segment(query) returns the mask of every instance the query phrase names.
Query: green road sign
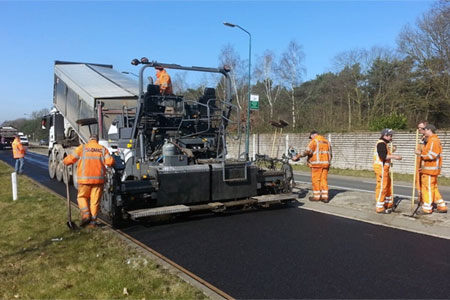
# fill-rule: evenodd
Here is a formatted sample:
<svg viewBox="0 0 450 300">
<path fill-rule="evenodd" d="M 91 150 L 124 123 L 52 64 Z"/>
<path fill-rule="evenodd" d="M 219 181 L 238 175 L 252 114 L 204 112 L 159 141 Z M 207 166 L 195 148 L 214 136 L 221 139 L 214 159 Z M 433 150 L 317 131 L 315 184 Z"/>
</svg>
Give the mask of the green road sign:
<svg viewBox="0 0 450 300">
<path fill-rule="evenodd" d="M 257 95 L 251 94 L 250 97 L 250 109 L 253 110 L 259 110 L 259 95 Z"/>
</svg>

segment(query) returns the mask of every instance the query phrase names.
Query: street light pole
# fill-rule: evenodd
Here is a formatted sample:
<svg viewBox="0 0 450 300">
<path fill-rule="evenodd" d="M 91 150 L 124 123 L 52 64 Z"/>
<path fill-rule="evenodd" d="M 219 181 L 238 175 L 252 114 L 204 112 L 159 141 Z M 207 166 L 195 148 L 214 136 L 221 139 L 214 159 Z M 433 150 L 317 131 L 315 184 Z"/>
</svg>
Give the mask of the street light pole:
<svg viewBox="0 0 450 300">
<path fill-rule="evenodd" d="M 250 126 L 250 112 L 251 84 L 251 36 L 250 32 L 249 32 L 240 26 L 239 25 L 226 22 L 222 23 L 226 26 L 232 27 L 236 27 L 248 34 L 249 38 L 249 60 L 248 81 L 248 94 L 247 109 L 246 130 L 245 154 L 245 158 L 248 162 L 249 158 L 249 148 Z"/>
</svg>

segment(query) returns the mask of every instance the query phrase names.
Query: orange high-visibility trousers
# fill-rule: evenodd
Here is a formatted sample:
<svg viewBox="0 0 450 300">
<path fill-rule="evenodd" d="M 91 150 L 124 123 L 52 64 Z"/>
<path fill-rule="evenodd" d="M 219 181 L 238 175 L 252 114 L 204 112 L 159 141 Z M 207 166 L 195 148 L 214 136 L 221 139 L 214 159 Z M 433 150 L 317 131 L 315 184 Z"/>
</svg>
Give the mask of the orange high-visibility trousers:
<svg viewBox="0 0 450 300">
<path fill-rule="evenodd" d="M 78 184 L 78 196 L 77 198 L 82 220 L 90 219 L 96 221 L 100 207 L 100 201 L 102 196 L 103 190 L 103 184 Z"/>
<path fill-rule="evenodd" d="M 438 189 L 437 180 L 437 175 L 421 174 L 421 191 L 423 204 L 421 209 L 426 213 L 432 213 L 433 209 L 433 203 L 435 203 L 437 207 L 436 207 L 438 211 L 443 212 L 447 212 L 447 207 Z"/>
<path fill-rule="evenodd" d="M 384 167 L 380 165 L 375 167 L 374 166 L 374 170 L 376 175 L 376 189 L 375 193 L 376 205 L 376 212 L 384 212 L 385 208 L 389 208 L 393 207 L 393 200 L 391 186 L 391 179 L 389 173 L 389 167 Z"/>
<path fill-rule="evenodd" d="M 311 168 L 311 177 L 313 193 L 313 197 L 317 200 L 324 199 L 322 200 L 327 200 L 328 198 L 328 185 L 327 180 L 328 172 L 328 168 Z"/>
</svg>

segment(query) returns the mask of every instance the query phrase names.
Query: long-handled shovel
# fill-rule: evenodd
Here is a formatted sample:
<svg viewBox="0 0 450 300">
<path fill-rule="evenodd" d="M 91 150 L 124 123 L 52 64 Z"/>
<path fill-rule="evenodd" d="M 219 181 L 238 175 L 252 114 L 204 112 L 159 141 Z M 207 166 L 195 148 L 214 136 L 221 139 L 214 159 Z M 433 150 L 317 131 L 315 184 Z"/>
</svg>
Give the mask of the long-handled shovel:
<svg viewBox="0 0 450 300">
<path fill-rule="evenodd" d="M 402 199 L 396 196 L 394 196 L 394 179 L 393 164 L 391 159 L 390 173 L 391 183 L 391 196 L 394 202 L 394 204 L 392 208 L 392 212 L 395 212 L 396 209 L 402 200 Z M 394 147 L 392 141 L 390 144 L 390 149 L 391 155 L 394 151 L 393 152 Z"/>
<path fill-rule="evenodd" d="M 415 214 L 416 214 L 422 203 L 421 199 L 419 199 L 417 207 L 415 209 L 411 215 L 407 215 L 408 217 L 415 218 Z"/>
<path fill-rule="evenodd" d="M 391 196 L 394 202 L 395 199 L 394 194 L 394 179 L 393 164 L 393 160 L 391 159 L 390 167 L 390 171 L 391 187 Z M 391 141 L 390 146 L 390 152 L 392 155 L 393 151 L 393 144 Z M 395 210 L 397 206 L 398 205 L 393 206 L 392 211 L 396 211 Z"/>
<path fill-rule="evenodd" d="M 79 229 L 77 225 L 71 220 L 71 207 L 69 189 L 69 178 L 68 169 L 69 168 L 65 167 L 65 175 L 66 177 L 64 181 L 65 181 L 66 187 L 66 193 L 68 212 L 68 219 L 67 226 L 72 230 L 77 230 Z"/>
<path fill-rule="evenodd" d="M 415 157 L 414 162 L 414 166 L 413 185 L 412 191 L 411 206 L 411 212 L 414 207 L 415 194 L 416 184 L 417 168 L 418 158 L 416 154 L 414 152 Z M 416 214 L 422 202 L 420 198 L 418 199 L 418 204 L 414 211 L 413 211 L 411 215 L 406 215 L 404 216 L 412 217 Z M 417 149 L 418 145 L 418 130 L 416 130 L 416 135 L 415 150 Z"/>
<path fill-rule="evenodd" d="M 281 128 L 280 130 L 279 137 L 280 141 L 277 147 L 277 151 L 276 156 L 277 158 L 278 156 L 279 145 L 280 145 L 282 140 L 281 140 L 282 138 L 283 128 L 289 125 L 289 123 L 283 120 L 279 120 L 278 124 L 279 124 Z"/>
<path fill-rule="evenodd" d="M 273 157 L 274 153 L 275 144 L 278 130 L 278 128 L 281 128 L 281 124 L 275 121 L 271 121 L 269 122 L 274 128 L 275 126 L 275 131 L 273 136 L 273 140 L 272 147 L 270 153 L 270 157 Z"/>
</svg>

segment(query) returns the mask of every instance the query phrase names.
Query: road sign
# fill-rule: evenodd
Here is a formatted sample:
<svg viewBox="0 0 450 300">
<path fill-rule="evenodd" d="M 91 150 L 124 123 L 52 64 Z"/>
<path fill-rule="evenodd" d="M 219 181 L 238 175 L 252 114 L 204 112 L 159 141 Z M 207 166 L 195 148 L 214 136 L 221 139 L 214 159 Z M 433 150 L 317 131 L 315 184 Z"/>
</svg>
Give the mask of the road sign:
<svg viewBox="0 0 450 300">
<path fill-rule="evenodd" d="M 253 110 L 259 110 L 259 95 L 257 95 L 251 94 L 250 97 L 250 109 Z"/>
</svg>

